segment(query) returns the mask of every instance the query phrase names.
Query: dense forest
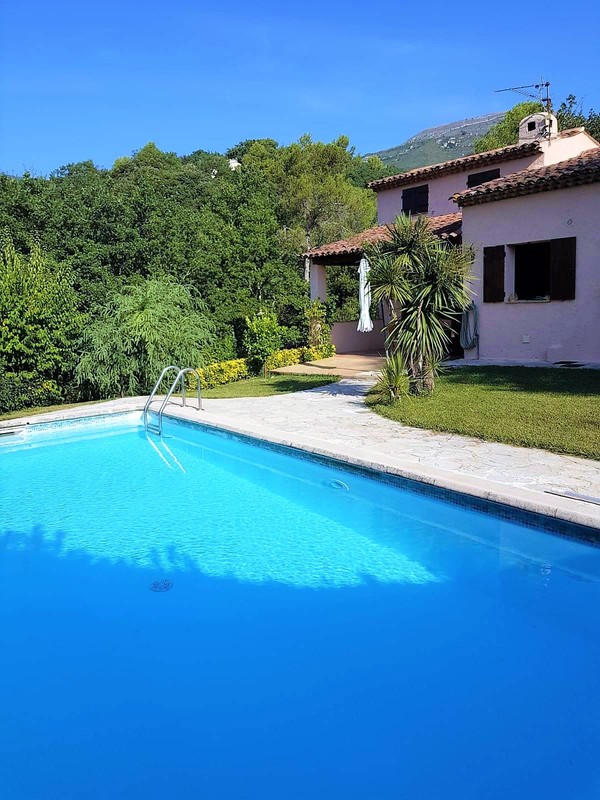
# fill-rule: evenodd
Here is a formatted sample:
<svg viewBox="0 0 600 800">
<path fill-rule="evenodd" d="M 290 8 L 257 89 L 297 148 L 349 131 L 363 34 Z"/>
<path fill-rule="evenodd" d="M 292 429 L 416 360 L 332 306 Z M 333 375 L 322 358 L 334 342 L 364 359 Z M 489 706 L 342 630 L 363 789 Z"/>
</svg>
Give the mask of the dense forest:
<svg viewBox="0 0 600 800">
<path fill-rule="evenodd" d="M 48 177 L 0 175 L 0 230 L 2 234 L 2 259 L 0 267 L 0 409 L 52 400 L 105 396 L 128 391 L 147 391 L 152 368 L 165 360 L 201 365 L 244 355 L 247 320 L 260 312 L 276 322 L 281 340 L 289 347 L 306 343 L 308 292 L 300 254 L 309 247 L 359 231 L 375 222 L 375 198 L 366 183 L 386 173 L 379 159 L 358 157 L 344 136 L 325 145 L 306 136 L 286 147 L 268 139 L 242 142 L 223 155 L 199 151 L 183 157 L 159 150 L 152 142 L 105 170 L 88 161 L 59 168 Z M 333 281 L 327 313 L 330 320 L 356 315 L 356 279 L 343 270 Z"/>
</svg>

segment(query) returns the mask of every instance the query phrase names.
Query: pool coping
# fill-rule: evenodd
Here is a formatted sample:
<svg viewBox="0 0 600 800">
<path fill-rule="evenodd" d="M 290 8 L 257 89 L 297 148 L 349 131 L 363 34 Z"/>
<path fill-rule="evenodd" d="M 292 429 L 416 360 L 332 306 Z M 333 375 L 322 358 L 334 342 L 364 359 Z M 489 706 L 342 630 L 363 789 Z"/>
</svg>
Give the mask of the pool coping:
<svg viewBox="0 0 600 800">
<path fill-rule="evenodd" d="M 326 445 L 315 438 L 297 434 L 290 436 L 277 431 L 270 431 L 238 418 L 234 422 L 219 417 L 218 411 L 209 409 L 203 412 L 187 407 L 170 406 L 165 412 L 165 417 L 194 423 L 201 427 L 216 429 L 304 452 L 357 467 L 362 470 L 387 474 L 447 491 L 527 512 L 544 517 L 578 525 L 595 531 L 600 530 L 600 507 L 577 500 L 516 487 L 510 485 L 381 454 L 378 459 L 366 458 L 360 450 L 344 444 Z M 108 401 L 83 407 L 34 415 L 0 422 L 0 429 L 40 424 L 60 420 L 81 419 L 142 410 L 145 402 L 145 396 Z"/>
</svg>

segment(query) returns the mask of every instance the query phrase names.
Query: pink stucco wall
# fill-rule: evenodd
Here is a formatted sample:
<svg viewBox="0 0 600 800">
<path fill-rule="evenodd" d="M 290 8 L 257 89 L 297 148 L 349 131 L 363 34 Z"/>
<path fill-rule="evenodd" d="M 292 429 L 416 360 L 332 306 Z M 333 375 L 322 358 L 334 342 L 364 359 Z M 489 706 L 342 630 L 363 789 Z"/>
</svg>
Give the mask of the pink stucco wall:
<svg viewBox="0 0 600 800">
<path fill-rule="evenodd" d="M 455 213 L 459 210 L 454 202 L 450 199 L 453 194 L 467 189 L 467 175 L 491 169 L 499 168 L 501 177 L 532 166 L 541 165 L 541 155 L 536 155 L 499 164 L 471 168 L 463 172 L 421 180 L 409 185 L 392 189 L 377 192 L 378 220 L 379 224 L 391 223 L 402 210 L 402 193 L 404 189 L 429 183 L 429 207 L 428 216 L 437 216 L 451 213 Z"/>
<path fill-rule="evenodd" d="M 543 166 L 548 166 L 576 156 L 583 152 L 594 148 L 598 146 L 594 139 L 588 134 L 582 130 L 575 133 L 562 135 L 548 141 L 545 140 L 541 142 L 543 153 Z"/>
<path fill-rule="evenodd" d="M 331 336 L 337 352 L 341 354 L 345 353 L 360 352 L 375 352 L 384 353 L 384 335 L 381 330 L 382 326 L 381 320 L 373 320 L 374 327 L 372 331 L 368 333 L 361 333 L 357 331 L 358 320 L 348 322 L 334 323 L 332 327 Z"/>
<path fill-rule="evenodd" d="M 474 244 L 476 248 L 472 286 L 479 311 L 480 358 L 504 361 L 527 361 L 550 362 L 565 360 L 600 362 L 600 204 L 600 184 L 592 184 L 467 207 L 463 209 L 463 240 Z M 539 241 L 576 236 L 576 287 L 574 300 L 566 301 L 508 303 L 482 303 L 483 247 Z M 507 248 L 505 268 L 505 286 L 506 298 L 512 293 L 513 263 L 511 249 Z M 466 359 L 476 360 L 476 350 L 466 352 Z"/>
</svg>

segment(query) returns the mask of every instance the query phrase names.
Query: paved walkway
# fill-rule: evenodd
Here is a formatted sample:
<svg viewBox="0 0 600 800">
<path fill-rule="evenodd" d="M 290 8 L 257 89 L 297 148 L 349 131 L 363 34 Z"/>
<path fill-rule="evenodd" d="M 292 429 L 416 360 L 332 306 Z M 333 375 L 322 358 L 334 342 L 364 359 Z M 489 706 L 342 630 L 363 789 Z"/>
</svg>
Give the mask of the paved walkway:
<svg viewBox="0 0 600 800">
<path fill-rule="evenodd" d="M 385 358 L 375 353 L 350 353 L 346 354 L 337 354 L 329 358 L 326 358 L 316 361 L 282 367 L 272 371 L 278 374 L 320 374 L 335 375 L 341 378 L 352 378 L 371 377 L 382 369 Z"/>
</svg>

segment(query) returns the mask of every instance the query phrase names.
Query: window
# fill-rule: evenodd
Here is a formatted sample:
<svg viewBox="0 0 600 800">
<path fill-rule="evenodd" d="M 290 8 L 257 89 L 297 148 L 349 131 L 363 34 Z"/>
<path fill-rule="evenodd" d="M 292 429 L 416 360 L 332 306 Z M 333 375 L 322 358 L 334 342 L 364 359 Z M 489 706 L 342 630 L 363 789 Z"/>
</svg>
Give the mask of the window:
<svg viewBox="0 0 600 800">
<path fill-rule="evenodd" d="M 570 237 L 540 242 L 517 244 L 510 247 L 509 251 L 514 257 L 514 293 L 508 298 L 512 301 L 556 301 L 571 300 L 575 298 L 576 271 L 576 237 Z M 503 302 L 505 298 L 505 270 L 506 248 L 501 245 L 493 247 L 485 247 L 483 253 L 483 299 L 484 303 Z M 509 267 L 509 287 L 513 276 L 512 267 Z"/>
<path fill-rule="evenodd" d="M 467 179 L 467 187 L 472 188 L 500 177 L 500 169 L 498 168 L 469 175 Z"/>
<path fill-rule="evenodd" d="M 514 246 L 514 289 L 516 297 L 520 300 L 540 300 L 550 297 L 550 242 L 542 242 L 538 243 L 526 244 Z"/>
<path fill-rule="evenodd" d="M 551 300 L 570 300 L 575 298 L 576 248 L 576 237 L 571 237 L 541 242 L 514 245 L 514 287 L 515 299 L 520 301 Z"/>
<path fill-rule="evenodd" d="M 536 125 L 535 121 L 529 121 L 527 125 L 527 130 L 530 132 L 534 131 L 536 129 Z"/>
<path fill-rule="evenodd" d="M 428 208 L 429 188 L 427 183 L 426 185 L 405 189 L 402 192 L 402 212 L 408 214 L 428 213 Z"/>
</svg>

